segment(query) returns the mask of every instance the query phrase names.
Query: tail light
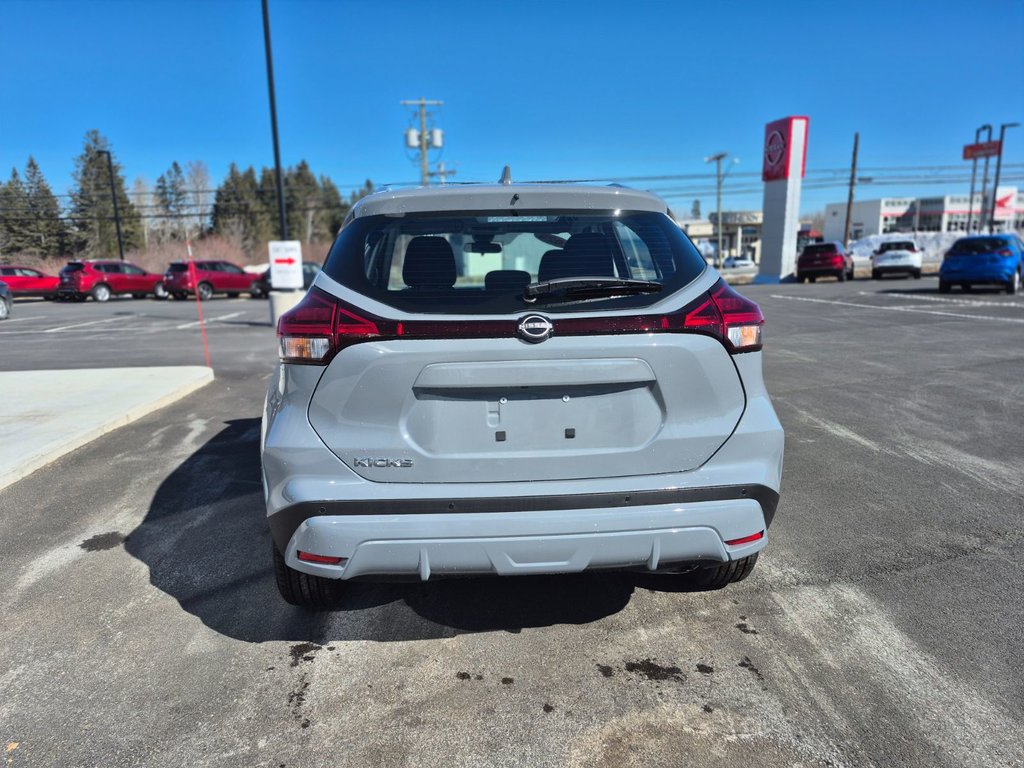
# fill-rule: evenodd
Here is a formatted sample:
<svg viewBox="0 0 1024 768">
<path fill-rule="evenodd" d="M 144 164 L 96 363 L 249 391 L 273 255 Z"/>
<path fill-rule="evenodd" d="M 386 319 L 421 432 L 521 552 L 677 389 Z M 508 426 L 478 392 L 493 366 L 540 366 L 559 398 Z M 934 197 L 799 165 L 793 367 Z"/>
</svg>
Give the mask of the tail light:
<svg viewBox="0 0 1024 768">
<path fill-rule="evenodd" d="M 341 350 L 356 343 L 373 340 L 463 338 L 513 338 L 516 333 L 518 320 L 450 321 L 394 321 L 370 315 L 337 299 L 314 286 L 295 307 L 281 316 L 278 323 L 279 354 L 282 362 L 298 364 L 325 365 Z M 720 279 L 709 291 L 682 309 L 666 315 L 615 316 L 575 318 L 553 318 L 553 337 L 639 333 L 701 333 L 718 339 L 731 354 L 761 350 L 764 317 L 758 305 L 738 293 Z"/>
<path fill-rule="evenodd" d="M 842 255 L 838 254 L 834 254 L 832 257 L 832 264 L 835 266 L 840 267 L 844 266 L 844 260 Z"/>
<path fill-rule="evenodd" d="M 1009 257 L 1013 255 L 1012 251 L 1006 248 L 995 251 L 996 255 L 1004 257 Z"/>
</svg>

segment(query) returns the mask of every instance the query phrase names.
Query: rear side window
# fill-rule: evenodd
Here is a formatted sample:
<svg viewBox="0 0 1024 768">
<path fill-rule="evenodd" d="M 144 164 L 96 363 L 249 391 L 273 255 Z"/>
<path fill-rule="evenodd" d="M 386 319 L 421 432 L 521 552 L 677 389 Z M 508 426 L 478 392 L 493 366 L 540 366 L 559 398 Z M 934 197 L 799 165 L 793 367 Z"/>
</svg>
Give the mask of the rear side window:
<svg viewBox="0 0 1024 768">
<path fill-rule="evenodd" d="M 704 259 L 680 229 L 664 214 L 645 212 L 558 211 L 524 212 L 512 217 L 504 211 L 367 217 L 357 219 L 343 229 L 325 261 L 324 270 L 331 278 L 362 294 L 403 311 L 429 313 L 508 314 L 532 308 L 523 298 L 523 289 L 531 283 L 564 278 L 597 277 L 652 281 L 663 284 L 661 292 L 544 305 L 545 313 L 649 306 L 694 280 L 706 267 Z"/>
</svg>

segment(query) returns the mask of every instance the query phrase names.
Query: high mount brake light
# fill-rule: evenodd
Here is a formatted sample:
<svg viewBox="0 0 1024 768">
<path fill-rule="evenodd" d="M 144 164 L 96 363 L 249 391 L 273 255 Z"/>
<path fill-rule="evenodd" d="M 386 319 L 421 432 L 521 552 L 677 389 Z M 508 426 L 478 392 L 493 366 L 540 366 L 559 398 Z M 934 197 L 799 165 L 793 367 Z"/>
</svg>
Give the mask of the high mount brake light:
<svg viewBox="0 0 1024 768">
<path fill-rule="evenodd" d="M 344 303 L 314 286 L 297 306 L 281 316 L 277 325 L 281 362 L 324 366 L 341 350 L 356 343 L 374 340 L 466 338 L 515 338 L 519 320 L 430 320 L 396 321 L 377 317 Z M 678 311 L 663 315 L 650 315 L 552 318 L 552 337 L 652 333 L 699 333 L 717 338 L 731 354 L 762 349 L 763 314 L 757 304 L 742 296 L 720 279 L 709 291 Z"/>
</svg>

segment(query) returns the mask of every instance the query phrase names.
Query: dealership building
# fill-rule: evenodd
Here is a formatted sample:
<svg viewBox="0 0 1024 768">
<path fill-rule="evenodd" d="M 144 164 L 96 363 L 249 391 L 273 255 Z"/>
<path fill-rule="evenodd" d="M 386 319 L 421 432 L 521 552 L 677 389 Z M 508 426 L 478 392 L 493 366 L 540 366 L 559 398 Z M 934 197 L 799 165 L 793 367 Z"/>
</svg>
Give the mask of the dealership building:
<svg viewBox="0 0 1024 768">
<path fill-rule="evenodd" d="M 895 232 L 965 232 L 970 212 L 972 232 L 980 229 L 982 196 L 979 192 L 971 201 L 970 195 L 950 195 L 926 198 L 886 198 L 871 200 L 855 201 L 852 207 L 850 236 L 853 241 L 868 236 Z M 996 229 L 1024 231 L 1024 195 L 1014 187 L 1000 187 L 996 197 Z M 824 240 L 843 240 L 847 206 L 845 202 L 826 205 L 824 232 Z"/>
</svg>

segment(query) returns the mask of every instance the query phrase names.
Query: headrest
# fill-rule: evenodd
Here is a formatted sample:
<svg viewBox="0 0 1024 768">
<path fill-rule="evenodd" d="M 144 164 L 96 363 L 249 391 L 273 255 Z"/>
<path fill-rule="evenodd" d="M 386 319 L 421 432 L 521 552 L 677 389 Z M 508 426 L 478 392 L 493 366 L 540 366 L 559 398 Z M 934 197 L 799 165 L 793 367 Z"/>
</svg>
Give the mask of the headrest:
<svg viewBox="0 0 1024 768">
<path fill-rule="evenodd" d="M 456 282 L 456 268 L 453 250 L 446 238 L 435 236 L 418 236 L 411 239 L 406 249 L 403 267 L 403 281 L 412 288 L 451 288 Z"/>
</svg>

